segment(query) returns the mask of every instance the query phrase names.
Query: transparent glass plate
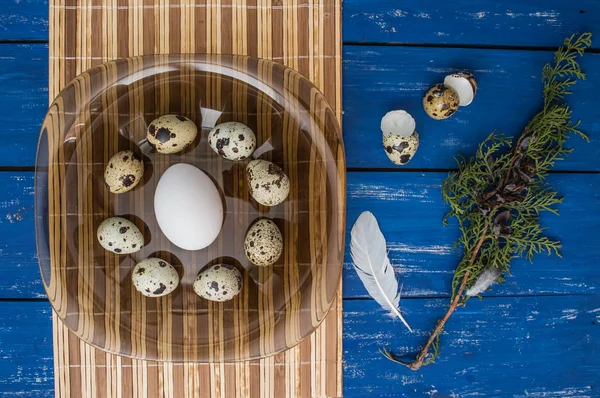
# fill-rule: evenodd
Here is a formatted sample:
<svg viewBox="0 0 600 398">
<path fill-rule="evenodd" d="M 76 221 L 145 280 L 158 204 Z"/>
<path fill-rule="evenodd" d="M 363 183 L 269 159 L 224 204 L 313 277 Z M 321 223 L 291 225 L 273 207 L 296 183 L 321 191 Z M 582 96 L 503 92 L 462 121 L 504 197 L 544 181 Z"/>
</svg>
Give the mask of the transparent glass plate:
<svg viewBox="0 0 600 398">
<path fill-rule="evenodd" d="M 83 73 L 70 83 L 52 103 L 42 126 L 37 156 L 35 185 L 37 242 L 41 274 L 50 302 L 61 320 L 84 341 L 109 352 L 136 358 L 169 361 L 221 362 L 266 357 L 294 346 L 318 327 L 333 303 L 340 280 L 344 250 L 345 212 L 345 163 L 339 123 L 323 95 L 306 79 L 291 69 L 269 61 L 240 56 L 180 55 L 136 57 L 109 62 Z M 159 228 L 154 214 L 154 192 L 159 179 L 168 167 L 181 162 L 198 166 L 214 180 L 225 204 L 225 222 L 217 240 L 201 251 L 186 251 L 170 243 Z M 257 135 L 257 148 L 252 158 L 268 159 L 283 168 L 292 183 L 287 201 L 273 208 L 260 205 L 250 197 L 245 184 L 245 166 L 250 159 L 236 163 L 223 159 L 207 145 L 207 134 L 216 124 L 234 120 L 250 126 Z M 200 130 L 196 141 L 183 152 L 172 155 L 157 154 L 146 141 L 146 128 L 153 119 L 166 114 L 181 114 L 193 120 Z M 201 268 L 218 263 L 230 263 L 244 273 L 244 288 L 233 300 L 219 304 L 196 296 L 191 286 Z M 275 221 L 284 236 L 284 251 L 273 267 L 254 267 L 245 256 L 243 243 L 246 231 L 255 220 L 266 217 Z M 131 272 L 136 263 L 148 257 L 159 257 L 175 266 L 181 277 L 180 286 L 169 296 L 149 299 L 136 291 L 131 282 Z M 97 226 L 110 216 L 122 216 L 134 222 L 145 235 L 146 245 L 141 251 L 126 256 L 105 252 L 96 239 Z M 144 180 L 127 194 L 113 195 L 104 187 L 103 172 L 111 156 L 128 148 L 142 154 L 145 168 Z"/>
</svg>

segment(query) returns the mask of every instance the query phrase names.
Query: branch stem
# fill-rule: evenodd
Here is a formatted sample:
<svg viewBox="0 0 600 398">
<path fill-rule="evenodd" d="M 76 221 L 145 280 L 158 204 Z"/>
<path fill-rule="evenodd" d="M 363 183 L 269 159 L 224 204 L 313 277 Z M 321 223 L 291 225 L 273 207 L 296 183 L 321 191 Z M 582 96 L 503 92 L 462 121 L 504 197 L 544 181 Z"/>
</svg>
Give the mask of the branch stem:
<svg viewBox="0 0 600 398">
<path fill-rule="evenodd" d="M 443 330 L 447 321 L 458 306 L 463 292 L 467 283 L 469 275 L 469 271 L 467 270 L 464 275 L 458 290 L 452 301 L 450 306 L 445 314 L 437 323 L 435 328 L 426 343 L 418 354 L 414 361 L 409 363 L 402 363 L 412 370 L 417 370 L 421 368 L 428 354 L 430 347 Z M 473 264 L 480 250 L 482 245 L 488 237 L 487 232 L 489 224 L 486 219 L 484 227 L 484 232 L 477 243 L 470 259 L 470 264 Z"/>
</svg>

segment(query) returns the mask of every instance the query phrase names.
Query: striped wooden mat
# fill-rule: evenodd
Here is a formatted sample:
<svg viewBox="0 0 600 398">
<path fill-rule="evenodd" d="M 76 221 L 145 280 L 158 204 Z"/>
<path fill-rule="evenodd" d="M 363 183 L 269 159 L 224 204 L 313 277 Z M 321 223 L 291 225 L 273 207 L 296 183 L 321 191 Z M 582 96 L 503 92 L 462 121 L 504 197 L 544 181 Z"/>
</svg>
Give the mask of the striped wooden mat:
<svg viewBox="0 0 600 398">
<path fill-rule="evenodd" d="M 54 98 L 71 79 L 91 67 L 115 58 L 161 53 L 230 53 L 256 56 L 275 60 L 300 71 L 322 90 L 341 119 L 341 0 L 134 0 L 130 1 L 116 0 L 50 0 L 50 99 Z M 81 341 L 55 317 L 54 324 L 56 397 L 341 397 L 341 345 L 342 319 L 340 290 L 337 302 L 319 329 L 296 347 L 272 357 L 260 360 L 227 364 L 168 363 L 134 360 L 105 353 Z"/>
</svg>

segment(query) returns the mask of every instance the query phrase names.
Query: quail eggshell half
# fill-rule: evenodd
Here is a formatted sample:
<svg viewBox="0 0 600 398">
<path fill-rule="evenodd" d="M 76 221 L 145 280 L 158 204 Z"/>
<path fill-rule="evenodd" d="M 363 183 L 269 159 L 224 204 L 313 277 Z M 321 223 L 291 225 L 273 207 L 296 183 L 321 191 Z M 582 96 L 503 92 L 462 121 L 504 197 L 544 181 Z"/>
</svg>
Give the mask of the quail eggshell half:
<svg viewBox="0 0 600 398">
<path fill-rule="evenodd" d="M 437 84 L 429 89 L 423 98 L 423 106 L 427 114 L 434 119 L 439 120 L 445 119 L 450 117 L 458 110 L 459 104 L 459 98 L 457 92 L 452 88 L 443 84 Z"/>
<path fill-rule="evenodd" d="M 383 136 L 383 146 L 388 157 L 395 165 L 404 165 L 410 161 L 416 152 L 419 146 L 419 134 L 415 131 L 411 136 L 407 137 L 395 134 L 388 134 Z"/>
<path fill-rule="evenodd" d="M 283 240 L 281 232 L 275 223 L 268 219 L 260 219 L 254 223 L 248 231 L 245 238 L 244 247 L 247 258 L 254 264 L 258 266 L 269 266 L 274 264 L 279 258 L 283 249 Z"/>
<path fill-rule="evenodd" d="M 135 287 L 139 292 L 148 297 L 158 297 L 167 295 L 173 292 L 179 284 L 179 275 L 173 266 L 166 261 L 156 258 L 147 258 L 136 265 L 132 272 L 132 281 Z"/>
<path fill-rule="evenodd" d="M 384 136 L 388 134 L 394 134 L 402 136 L 408 136 L 412 135 L 415 130 L 416 123 L 413 117 L 407 112 L 403 110 L 396 110 L 387 113 L 382 119 L 380 127 Z"/>
<path fill-rule="evenodd" d="M 118 194 L 127 192 L 134 188 L 142 179 L 144 171 L 144 165 L 141 156 L 130 150 L 127 150 L 116 153 L 109 161 L 104 172 L 104 178 L 105 186 L 113 193 Z"/>
<path fill-rule="evenodd" d="M 117 217 L 113 217 L 105 220 L 99 225 L 97 232 L 97 237 L 100 244 L 105 250 L 119 254 L 129 254 L 139 251 L 144 245 L 144 236 L 135 224 L 125 218 Z"/>
<path fill-rule="evenodd" d="M 266 206 L 274 206 L 283 202 L 288 196 L 290 188 L 290 183 L 288 177 L 280 167 L 269 161 L 257 159 L 250 162 L 246 168 L 246 177 L 248 189 L 251 196 L 259 203 Z"/>
<path fill-rule="evenodd" d="M 152 121 L 148 127 L 147 134 L 147 141 L 160 153 L 167 154 L 171 154 L 179 152 L 183 150 L 191 144 L 195 139 L 197 135 L 197 128 L 193 121 L 181 115 L 164 115 Z"/>
<path fill-rule="evenodd" d="M 243 279 L 240 271 L 231 265 L 227 264 L 217 264 L 209 267 L 199 273 L 193 284 L 193 289 L 199 296 L 212 301 L 222 302 L 230 300 L 240 293 L 243 285 Z"/>
<path fill-rule="evenodd" d="M 247 126 L 241 123 L 235 122 L 227 122 L 218 125 L 211 130 L 208 137 L 209 144 L 213 151 L 220 155 L 227 160 L 238 161 L 246 159 L 254 152 L 256 145 L 256 138 L 254 132 Z"/>
<path fill-rule="evenodd" d="M 189 164 L 179 163 L 167 169 L 160 178 L 154 194 L 154 209 L 157 222 L 164 235 L 175 245 L 186 250 L 199 250 L 208 246 L 217 238 L 223 225 L 224 213 L 222 198 L 219 191 L 211 178 L 201 170 Z"/>
<path fill-rule="evenodd" d="M 444 84 L 454 89 L 457 93 L 459 97 L 459 106 L 468 106 L 473 100 L 476 93 L 478 87 L 478 83 L 475 77 L 472 73 L 466 72 L 460 72 L 446 76 L 444 80 Z"/>
</svg>

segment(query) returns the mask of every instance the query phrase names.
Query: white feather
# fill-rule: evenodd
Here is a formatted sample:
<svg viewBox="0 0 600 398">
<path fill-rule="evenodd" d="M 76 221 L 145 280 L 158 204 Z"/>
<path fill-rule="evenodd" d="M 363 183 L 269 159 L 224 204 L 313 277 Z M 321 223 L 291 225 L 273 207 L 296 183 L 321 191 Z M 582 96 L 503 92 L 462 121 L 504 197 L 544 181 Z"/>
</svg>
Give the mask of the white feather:
<svg viewBox="0 0 600 398">
<path fill-rule="evenodd" d="M 477 279 L 475 283 L 464 293 L 468 296 L 475 296 L 480 294 L 486 290 L 497 280 L 501 273 L 500 273 L 499 269 L 493 266 L 488 266 L 480 275 Z"/>
<path fill-rule="evenodd" d="M 396 315 L 411 332 L 413 331 L 399 310 L 400 293 L 394 270 L 387 255 L 386 241 L 379 227 L 376 219 L 371 212 L 362 212 L 358 218 L 351 231 L 350 249 L 355 269 L 369 294 L 385 309 Z"/>
</svg>

